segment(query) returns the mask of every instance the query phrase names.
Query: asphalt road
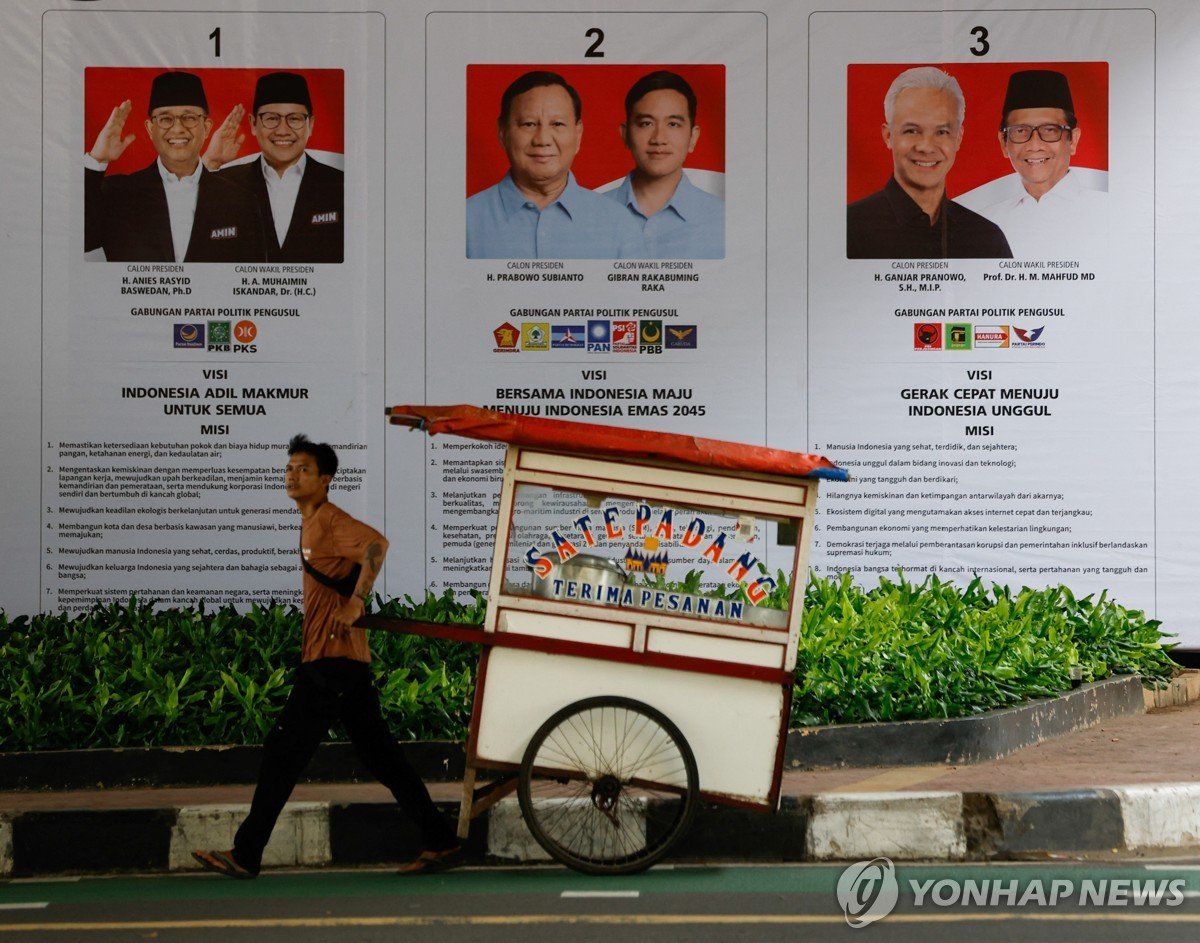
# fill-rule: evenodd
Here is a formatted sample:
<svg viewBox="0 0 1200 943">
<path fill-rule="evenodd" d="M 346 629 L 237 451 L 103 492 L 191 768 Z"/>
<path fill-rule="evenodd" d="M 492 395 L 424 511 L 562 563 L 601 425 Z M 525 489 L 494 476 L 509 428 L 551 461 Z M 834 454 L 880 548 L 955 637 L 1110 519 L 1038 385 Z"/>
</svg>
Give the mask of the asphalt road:
<svg viewBox="0 0 1200 943">
<path fill-rule="evenodd" d="M 887 913 L 865 927 L 851 928 L 836 891 L 844 866 L 729 866 L 661 868 L 630 878 L 590 878 L 558 868 L 466 869 L 434 876 L 404 879 L 380 870 L 276 872 L 246 883 L 206 874 L 15 880 L 0 884 L 0 941 L 207 943 L 214 940 L 283 943 L 406 941 L 546 941 L 683 940 L 775 941 L 863 939 L 929 943 L 933 940 L 1121 942 L 1151 932 L 1156 943 L 1200 939 L 1200 857 L 1159 862 L 944 865 L 897 865 L 894 870 L 897 904 L 888 910 L 887 878 L 869 870 L 848 906 L 856 920 L 875 908 Z M 1136 896 L 1159 894 L 1158 904 L 1134 904 Z M 971 903 L 961 903 L 964 892 L 975 895 Z"/>
</svg>

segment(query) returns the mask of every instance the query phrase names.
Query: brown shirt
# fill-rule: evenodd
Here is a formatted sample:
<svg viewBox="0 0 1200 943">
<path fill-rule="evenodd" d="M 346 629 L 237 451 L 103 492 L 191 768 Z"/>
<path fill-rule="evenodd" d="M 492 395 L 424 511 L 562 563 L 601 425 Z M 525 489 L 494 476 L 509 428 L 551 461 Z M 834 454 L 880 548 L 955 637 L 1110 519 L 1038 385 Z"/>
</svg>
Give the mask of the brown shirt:
<svg viewBox="0 0 1200 943">
<path fill-rule="evenodd" d="M 301 552 L 311 566 L 335 580 L 344 577 L 363 559 L 366 548 L 373 541 L 386 546 L 386 541 L 377 531 L 327 501 L 301 524 Z M 336 591 L 324 585 L 302 570 L 303 576 L 304 609 L 302 663 L 322 658 L 346 658 L 366 662 L 372 661 L 365 630 L 346 626 L 336 622 L 334 615 L 344 600 Z"/>
</svg>

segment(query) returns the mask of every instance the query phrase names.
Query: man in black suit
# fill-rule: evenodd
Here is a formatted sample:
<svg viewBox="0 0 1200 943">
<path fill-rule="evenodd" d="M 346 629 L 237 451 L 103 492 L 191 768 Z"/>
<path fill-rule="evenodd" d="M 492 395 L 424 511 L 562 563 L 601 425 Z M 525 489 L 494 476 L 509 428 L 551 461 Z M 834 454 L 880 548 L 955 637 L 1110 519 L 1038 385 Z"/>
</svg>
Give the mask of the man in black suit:
<svg viewBox="0 0 1200 943">
<path fill-rule="evenodd" d="M 118 159 L 136 136 L 122 134 L 133 106 L 128 99 L 115 108 L 85 159 L 85 251 L 103 248 L 107 261 L 182 262 L 258 262 L 267 258 L 261 218 L 252 196 L 231 182 L 206 171 L 200 164 L 200 152 L 212 126 L 202 81 L 192 73 L 175 71 L 159 74 L 152 83 L 146 128 L 159 157 L 147 167 L 134 173 L 107 175 L 108 164 Z"/>
<path fill-rule="evenodd" d="M 262 152 L 256 161 L 222 168 L 218 174 L 255 193 L 266 231 L 268 261 L 338 263 L 343 262 L 344 228 L 344 171 L 320 162 L 305 150 L 315 122 L 309 89 L 305 78 L 297 73 L 277 72 L 261 76 L 256 83 L 250 126 Z M 235 139 L 236 121 L 233 115 L 218 132 L 204 159 L 212 170 L 235 155 L 241 138 Z"/>
</svg>

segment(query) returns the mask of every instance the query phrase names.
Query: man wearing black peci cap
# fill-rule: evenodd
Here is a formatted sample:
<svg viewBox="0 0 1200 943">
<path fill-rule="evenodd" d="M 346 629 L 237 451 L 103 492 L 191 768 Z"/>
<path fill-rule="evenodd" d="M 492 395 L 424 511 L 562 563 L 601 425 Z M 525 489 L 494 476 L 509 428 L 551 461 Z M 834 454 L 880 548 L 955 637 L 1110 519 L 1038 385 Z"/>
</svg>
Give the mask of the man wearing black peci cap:
<svg viewBox="0 0 1200 943">
<path fill-rule="evenodd" d="M 118 159 L 136 136 L 122 133 L 133 106 L 129 99 L 114 108 L 91 150 L 85 156 L 85 251 L 103 249 L 107 261 L 186 262 L 252 262 L 266 259 L 261 219 L 251 197 L 232 182 L 209 173 L 200 165 L 200 152 L 212 126 L 201 78 L 186 71 L 163 72 L 153 80 L 145 128 L 159 157 L 147 167 L 131 174 L 107 175 L 108 164 Z"/>
<path fill-rule="evenodd" d="M 1066 74 L 1051 70 L 1024 70 L 1013 73 L 1008 82 L 998 135 L 1002 151 L 1017 173 L 988 188 L 989 199 L 980 202 L 976 209 L 1003 229 L 1016 255 L 1041 257 L 1074 253 L 1082 242 L 1103 239 L 1107 231 L 1107 193 L 1084 186 L 1079 173 L 1070 171 L 1070 162 L 1078 147 L 1083 132 L 1078 123 L 1074 103 Z"/>
<path fill-rule="evenodd" d="M 344 172 L 317 160 L 305 150 L 315 121 L 309 87 L 304 77 L 294 72 L 276 72 L 258 78 L 249 125 L 262 150 L 258 160 L 223 168 L 220 175 L 255 193 L 266 231 L 268 261 L 338 263 L 344 260 Z M 204 160 L 211 170 L 235 156 L 239 140 L 234 137 L 241 115 L 240 106 L 218 131 Z"/>
</svg>

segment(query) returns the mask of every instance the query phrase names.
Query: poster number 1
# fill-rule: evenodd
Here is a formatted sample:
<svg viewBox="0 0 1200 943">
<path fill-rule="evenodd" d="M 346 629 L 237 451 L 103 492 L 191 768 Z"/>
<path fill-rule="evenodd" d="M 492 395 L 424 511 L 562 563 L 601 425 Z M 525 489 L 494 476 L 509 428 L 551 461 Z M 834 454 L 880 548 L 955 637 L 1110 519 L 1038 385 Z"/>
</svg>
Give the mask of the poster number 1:
<svg viewBox="0 0 1200 943">
<path fill-rule="evenodd" d="M 590 38 L 594 37 L 594 41 L 588 48 L 584 54 L 584 58 L 604 58 L 605 52 L 599 48 L 604 40 L 604 32 L 598 28 L 591 28 L 585 32 L 585 37 Z"/>
<path fill-rule="evenodd" d="M 217 27 L 209 34 L 208 38 L 214 41 L 214 56 L 218 58 L 221 56 L 221 28 Z"/>
<path fill-rule="evenodd" d="M 970 35 L 976 38 L 977 41 L 975 45 L 970 47 L 969 50 L 972 55 L 979 57 L 985 56 L 990 51 L 990 45 L 988 41 L 988 32 L 986 28 L 982 26 L 976 26 L 970 30 Z"/>
</svg>

